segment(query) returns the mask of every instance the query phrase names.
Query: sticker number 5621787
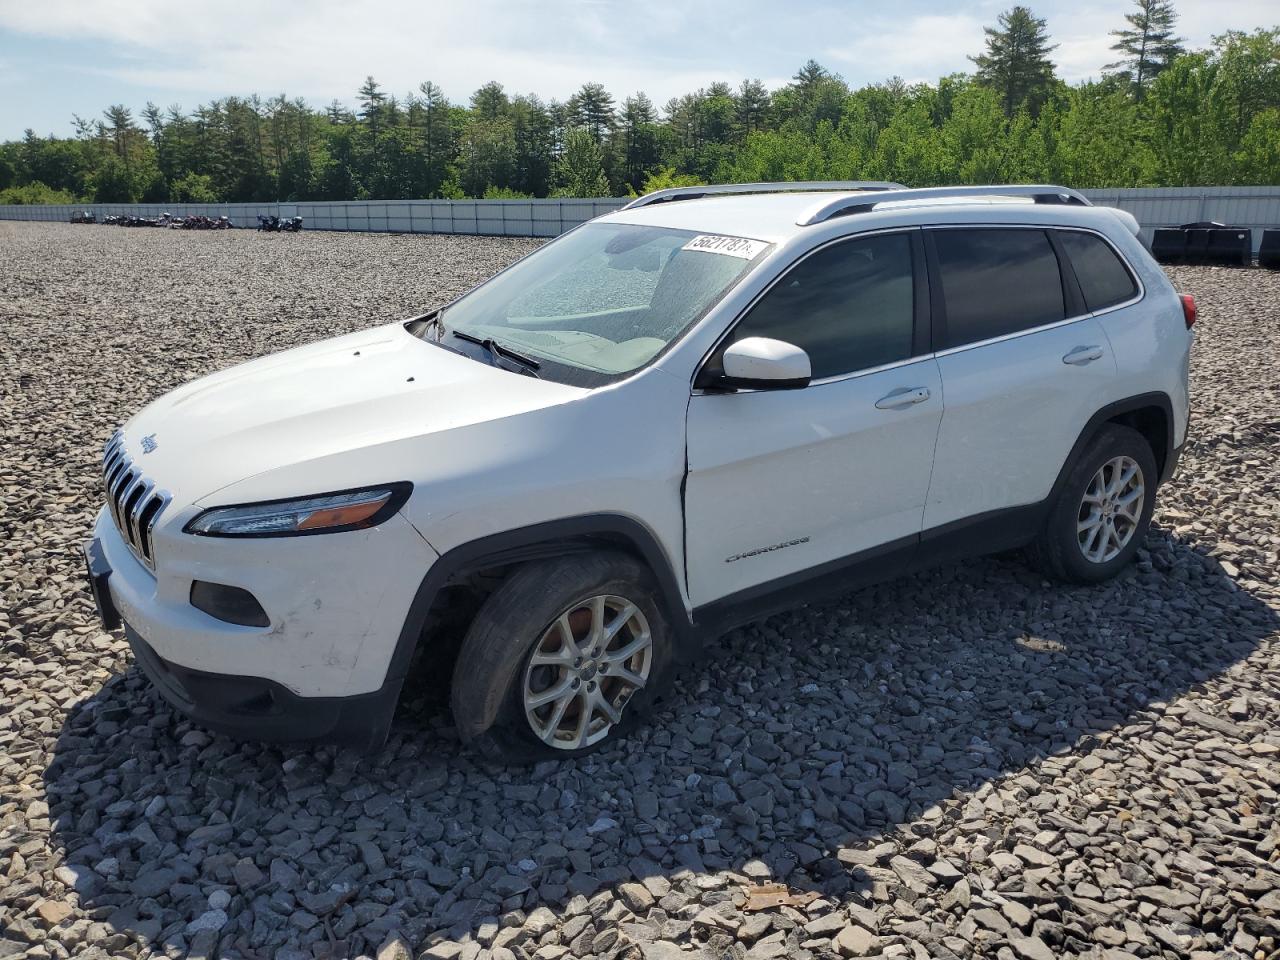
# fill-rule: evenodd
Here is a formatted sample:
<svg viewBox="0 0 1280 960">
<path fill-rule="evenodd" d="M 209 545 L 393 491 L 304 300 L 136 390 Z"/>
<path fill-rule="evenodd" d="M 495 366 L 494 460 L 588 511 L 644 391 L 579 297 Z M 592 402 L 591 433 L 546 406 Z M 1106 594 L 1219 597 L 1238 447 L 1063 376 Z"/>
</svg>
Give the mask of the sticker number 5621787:
<svg viewBox="0 0 1280 960">
<path fill-rule="evenodd" d="M 769 245 L 763 241 L 737 237 L 713 235 L 699 235 L 687 242 L 682 249 L 726 255 L 748 260 L 752 259 Z"/>
</svg>

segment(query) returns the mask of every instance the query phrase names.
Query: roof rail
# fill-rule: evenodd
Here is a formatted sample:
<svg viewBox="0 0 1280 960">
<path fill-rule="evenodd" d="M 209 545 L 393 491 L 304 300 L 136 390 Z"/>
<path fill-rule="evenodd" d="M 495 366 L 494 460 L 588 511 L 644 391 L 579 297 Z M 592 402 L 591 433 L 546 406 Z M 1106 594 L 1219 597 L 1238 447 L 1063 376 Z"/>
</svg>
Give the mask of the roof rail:
<svg viewBox="0 0 1280 960">
<path fill-rule="evenodd" d="M 903 185 L 891 182 L 877 181 L 793 181 L 789 182 L 723 184 L 669 188 L 646 194 L 632 201 L 620 209 L 626 210 L 659 203 L 695 199 L 720 195 L 795 192 L 840 192 L 893 191 L 906 189 Z"/>
<path fill-rule="evenodd" d="M 905 188 L 888 190 L 872 198 L 850 196 L 822 202 L 811 208 L 796 221 L 798 225 L 804 226 L 817 224 L 836 217 L 870 212 L 883 205 L 898 202 L 937 199 L 975 197 L 1030 197 L 1036 204 L 1091 205 L 1090 201 L 1076 190 L 1054 185 L 985 185 L 981 186 L 960 186 L 911 189 Z"/>
</svg>

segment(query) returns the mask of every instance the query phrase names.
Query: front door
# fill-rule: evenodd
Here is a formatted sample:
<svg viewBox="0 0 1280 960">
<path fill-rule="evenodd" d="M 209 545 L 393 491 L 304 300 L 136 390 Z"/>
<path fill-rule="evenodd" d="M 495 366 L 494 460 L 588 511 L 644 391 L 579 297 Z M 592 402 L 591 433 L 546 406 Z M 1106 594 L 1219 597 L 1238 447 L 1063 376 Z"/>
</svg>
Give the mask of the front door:
<svg viewBox="0 0 1280 960">
<path fill-rule="evenodd" d="M 689 592 L 696 607 L 762 586 L 786 586 L 786 579 L 864 551 L 912 545 L 921 527 L 942 405 L 940 372 L 921 333 L 928 316 L 918 230 L 844 240 L 815 251 L 788 270 L 741 319 L 728 341 L 762 335 L 796 344 L 809 352 L 814 381 L 800 390 L 694 391 L 688 414 L 688 473 L 685 490 Z"/>
</svg>

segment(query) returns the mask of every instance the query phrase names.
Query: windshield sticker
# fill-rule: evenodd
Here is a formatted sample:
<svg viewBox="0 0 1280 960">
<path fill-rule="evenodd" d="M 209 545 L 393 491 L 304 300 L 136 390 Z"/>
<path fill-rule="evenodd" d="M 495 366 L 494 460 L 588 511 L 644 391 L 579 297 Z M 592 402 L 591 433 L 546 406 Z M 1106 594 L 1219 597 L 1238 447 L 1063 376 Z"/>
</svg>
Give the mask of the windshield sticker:
<svg viewBox="0 0 1280 960">
<path fill-rule="evenodd" d="M 750 261 L 769 245 L 766 242 L 738 237 L 710 235 L 699 235 L 690 240 L 682 249 L 727 255 Z"/>
</svg>

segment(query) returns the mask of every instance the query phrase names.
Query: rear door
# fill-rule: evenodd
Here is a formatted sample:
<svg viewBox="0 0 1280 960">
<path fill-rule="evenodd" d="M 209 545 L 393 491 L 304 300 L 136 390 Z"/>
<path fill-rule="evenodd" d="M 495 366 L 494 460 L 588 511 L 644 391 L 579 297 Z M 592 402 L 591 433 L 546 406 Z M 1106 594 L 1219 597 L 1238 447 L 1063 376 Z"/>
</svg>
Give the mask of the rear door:
<svg viewBox="0 0 1280 960">
<path fill-rule="evenodd" d="M 798 345 L 809 353 L 814 377 L 808 388 L 793 390 L 694 391 L 688 411 L 686 513 L 689 591 L 695 605 L 809 576 L 816 568 L 861 552 L 885 549 L 883 564 L 905 563 L 919 533 L 942 405 L 940 375 L 928 347 L 928 299 L 921 230 L 913 229 L 842 240 L 810 254 L 783 274 L 738 323 L 726 342 L 752 336 L 770 337 Z"/>
<path fill-rule="evenodd" d="M 939 228 L 927 230 L 931 282 L 938 294 L 934 302 L 937 355 L 946 400 L 924 520 L 925 530 L 1011 507 L 1034 504 L 1046 498 L 1076 440 L 1115 376 L 1117 364 L 1100 323 L 1089 315 L 1059 241 L 1050 229 L 1013 227 Z"/>
</svg>

